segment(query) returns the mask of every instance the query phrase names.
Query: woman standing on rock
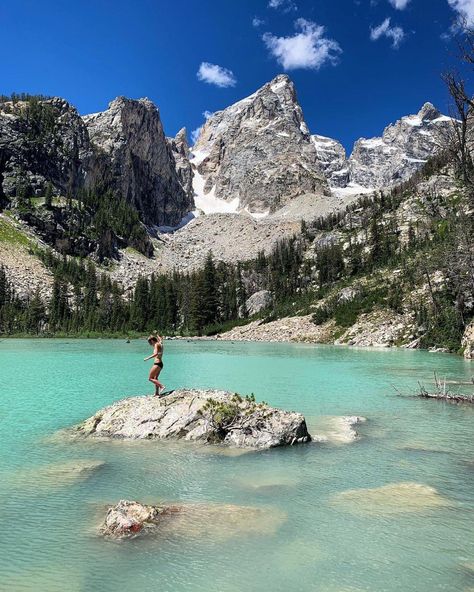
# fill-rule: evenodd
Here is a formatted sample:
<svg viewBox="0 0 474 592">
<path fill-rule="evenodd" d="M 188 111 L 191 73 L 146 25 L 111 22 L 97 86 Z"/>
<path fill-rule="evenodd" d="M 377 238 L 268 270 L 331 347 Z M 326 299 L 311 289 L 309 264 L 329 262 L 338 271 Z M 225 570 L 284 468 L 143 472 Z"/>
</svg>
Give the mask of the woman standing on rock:
<svg viewBox="0 0 474 592">
<path fill-rule="evenodd" d="M 149 345 L 153 347 L 153 353 L 144 359 L 144 361 L 154 358 L 155 360 L 149 374 L 149 381 L 155 385 L 155 396 L 159 396 L 165 391 L 165 386 L 158 379 L 160 373 L 163 368 L 163 362 L 162 360 L 164 347 L 163 342 L 163 338 L 160 336 L 150 335 L 147 339 Z"/>
</svg>

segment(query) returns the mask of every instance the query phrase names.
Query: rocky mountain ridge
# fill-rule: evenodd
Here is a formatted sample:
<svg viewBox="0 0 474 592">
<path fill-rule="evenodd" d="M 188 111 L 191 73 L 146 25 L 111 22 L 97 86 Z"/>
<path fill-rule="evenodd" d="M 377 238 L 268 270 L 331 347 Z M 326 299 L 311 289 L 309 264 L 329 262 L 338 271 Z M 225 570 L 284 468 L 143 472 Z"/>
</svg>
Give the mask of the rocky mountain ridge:
<svg viewBox="0 0 474 592">
<path fill-rule="evenodd" d="M 355 143 L 353 151 L 348 160 L 349 176 L 349 182 L 368 188 L 379 188 L 392 186 L 408 179 L 426 163 L 429 158 L 441 151 L 454 122 L 451 118 L 443 115 L 430 103 L 425 103 L 417 114 L 406 116 L 386 127 L 381 137 L 368 139 L 362 138 Z"/>
<path fill-rule="evenodd" d="M 119 196 L 137 210 L 143 220 L 150 224 L 177 224 L 194 206 L 192 193 L 183 188 L 173 151 L 165 137 L 159 113 L 154 104 L 147 99 L 134 100 L 120 97 L 111 102 L 108 109 L 101 113 L 81 117 L 75 108 L 63 99 L 27 97 L 24 100 L 0 101 L 0 195 L 3 205 L 17 204 L 19 198 L 29 198 L 45 196 L 49 184 L 54 195 L 75 199 L 81 191 L 110 191 L 115 196 Z"/>
<path fill-rule="evenodd" d="M 293 198 L 305 193 L 312 193 L 319 196 L 329 195 L 328 186 L 318 161 L 318 156 L 298 102 L 294 86 L 288 76 L 280 75 L 248 97 L 221 111 L 216 112 L 207 119 L 193 148 L 196 180 L 202 180 L 199 187 L 195 186 L 203 199 L 209 194 L 213 197 L 226 201 L 236 200 L 236 209 L 242 209 L 261 214 L 272 212 L 285 205 Z"/>
</svg>

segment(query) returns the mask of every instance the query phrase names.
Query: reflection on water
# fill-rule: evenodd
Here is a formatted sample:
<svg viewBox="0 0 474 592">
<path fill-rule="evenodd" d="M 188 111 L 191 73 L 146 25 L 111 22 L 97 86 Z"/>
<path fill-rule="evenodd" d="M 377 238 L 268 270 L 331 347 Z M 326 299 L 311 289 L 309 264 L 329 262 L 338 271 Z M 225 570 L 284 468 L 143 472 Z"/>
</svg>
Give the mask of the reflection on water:
<svg viewBox="0 0 474 592">
<path fill-rule="evenodd" d="M 304 412 L 311 430 L 321 441 L 302 446 L 259 452 L 238 451 L 183 442 L 100 442 L 68 439 L 57 431 L 77 422 L 120 397 L 149 392 L 144 356 L 146 343 L 117 341 L 7 340 L 0 343 L 0 446 L 4 454 L 0 456 L 0 591 L 43 592 L 115 592 L 119 590 L 173 592 L 236 591 L 393 592 L 463 592 L 474 586 L 472 520 L 474 508 L 474 475 L 473 408 L 397 396 L 392 385 L 407 393 L 416 390 L 418 380 L 430 384 L 434 370 L 451 381 L 468 382 L 473 366 L 453 356 L 415 352 L 280 344 L 168 343 L 164 380 L 170 388 L 189 386 L 232 389 L 275 405 Z M 155 535 L 118 542 L 104 541 L 96 532 L 108 506 L 121 499 L 135 499 L 148 504 L 173 503 L 185 508 L 162 525 Z M 356 415 L 366 417 L 368 422 L 351 427 L 342 417 Z M 26 355 L 32 367 L 26 376 L 22 371 Z"/>
</svg>

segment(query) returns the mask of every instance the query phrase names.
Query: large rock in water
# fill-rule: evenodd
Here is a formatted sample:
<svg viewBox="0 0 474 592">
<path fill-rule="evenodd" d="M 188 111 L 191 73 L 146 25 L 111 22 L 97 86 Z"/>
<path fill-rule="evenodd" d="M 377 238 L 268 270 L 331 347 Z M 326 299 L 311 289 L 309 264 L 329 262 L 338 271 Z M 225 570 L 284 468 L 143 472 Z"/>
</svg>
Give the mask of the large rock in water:
<svg viewBox="0 0 474 592">
<path fill-rule="evenodd" d="M 165 508 L 149 505 L 145 505 L 135 501 L 121 500 L 114 506 L 109 507 L 103 524 L 100 529 L 102 535 L 115 538 L 122 538 L 135 535 L 144 529 L 150 529 L 156 527 L 161 514 L 165 512 Z"/>
<path fill-rule="evenodd" d="M 147 99 L 134 100 L 120 97 L 110 103 L 107 111 L 89 115 L 83 117 L 91 140 L 103 157 L 100 167 L 95 171 L 95 175 L 102 174 L 109 184 L 140 212 L 147 222 L 162 225 L 176 225 L 193 207 L 192 195 L 186 193 L 178 176 L 176 164 L 172 149 L 165 137 L 158 109 L 153 102 Z"/>
<path fill-rule="evenodd" d="M 234 393 L 216 390 L 206 390 L 182 389 L 160 398 L 140 396 L 128 398 L 117 402 L 99 411 L 93 416 L 74 428 L 74 433 L 88 437 L 101 437 L 133 440 L 140 439 L 166 439 L 170 438 L 218 443 L 239 447 L 261 449 L 307 442 L 311 440 L 303 415 L 273 408 L 263 403 L 258 404 L 250 397 L 242 397 Z"/>
<path fill-rule="evenodd" d="M 317 153 L 297 100 L 294 85 L 286 75 L 279 75 L 252 95 L 223 110 L 212 114 L 203 126 L 193 150 L 196 169 L 195 180 L 202 184 L 204 193 L 226 200 L 238 200 L 240 208 L 260 213 L 277 210 L 297 196 L 308 193 L 312 193 L 321 196 L 329 193 L 327 182 L 319 165 Z"/>
<path fill-rule="evenodd" d="M 120 539 L 129 538 L 145 534 L 161 534 L 165 540 L 171 535 L 178 540 L 212 541 L 215 545 L 216 541 L 224 541 L 234 537 L 254 535 L 260 536 L 273 535 L 286 519 L 286 513 L 273 507 L 255 506 L 243 506 L 231 504 L 201 503 L 189 503 L 177 505 L 146 505 L 136 501 L 120 500 L 118 504 L 109 507 L 104 521 L 99 529 L 99 533 L 107 538 Z"/>
</svg>

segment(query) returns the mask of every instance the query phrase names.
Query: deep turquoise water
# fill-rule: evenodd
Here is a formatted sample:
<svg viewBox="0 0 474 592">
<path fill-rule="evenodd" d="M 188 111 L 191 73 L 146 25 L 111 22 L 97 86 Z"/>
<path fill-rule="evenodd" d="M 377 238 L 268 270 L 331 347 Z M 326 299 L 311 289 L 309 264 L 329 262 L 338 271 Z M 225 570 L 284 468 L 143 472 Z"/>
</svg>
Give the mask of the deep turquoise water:
<svg viewBox="0 0 474 592">
<path fill-rule="evenodd" d="M 464 591 L 474 586 L 474 473 L 473 408 L 398 396 L 392 385 L 407 393 L 416 389 L 418 380 L 430 384 L 434 370 L 452 380 L 468 380 L 474 371 L 474 365 L 454 356 L 413 351 L 352 349 L 322 346 L 204 342 L 168 342 L 162 379 L 168 387 L 219 387 L 249 393 L 274 405 L 303 412 L 316 433 L 329 433 L 329 442 L 234 456 L 215 448 L 179 443 L 75 443 L 49 437 L 61 428 L 74 424 L 117 398 L 153 391 L 147 380 L 148 364 L 141 360 L 149 353 L 145 342 L 66 340 L 5 340 L 0 343 L 0 591 L 164 592 L 203 591 L 407 592 Z M 161 536 L 114 543 L 102 540 L 95 533 L 106 504 L 125 498 L 151 502 L 167 501 L 203 504 L 203 513 L 164 531 Z M 337 496 L 347 490 L 377 487 L 408 481 L 436 488 L 438 496 L 413 490 L 408 499 L 395 492 L 375 501 L 363 493 L 352 499 Z M 46 478 L 38 474 L 47 464 L 98 459 L 106 463 L 84 479 L 68 480 L 68 474 Z M 357 414 L 368 417 L 357 442 L 341 443 L 332 416 Z M 223 505 L 237 506 L 238 523 L 224 510 Z M 257 520 L 244 507 L 260 508 L 263 516 Z"/>
</svg>

